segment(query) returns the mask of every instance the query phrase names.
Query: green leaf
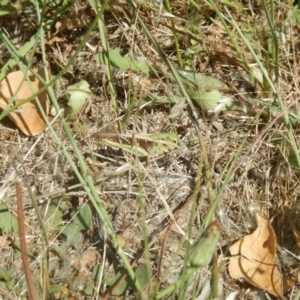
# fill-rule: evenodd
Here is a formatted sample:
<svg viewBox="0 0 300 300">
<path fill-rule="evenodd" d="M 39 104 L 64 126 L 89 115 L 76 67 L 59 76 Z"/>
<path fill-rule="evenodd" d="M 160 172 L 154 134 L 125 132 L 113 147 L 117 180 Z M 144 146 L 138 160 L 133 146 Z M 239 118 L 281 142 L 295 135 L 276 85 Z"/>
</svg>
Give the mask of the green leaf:
<svg viewBox="0 0 300 300">
<path fill-rule="evenodd" d="M 182 70 L 178 70 L 178 72 L 183 78 L 183 82 L 189 95 L 194 102 L 198 106 L 205 111 L 210 111 L 214 110 L 216 112 L 226 109 L 230 109 L 232 102 L 231 97 L 223 97 L 220 91 L 227 89 L 226 84 L 219 80 L 209 75 L 186 71 Z"/>
<path fill-rule="evenodd" d="M 4 279 L 5 281 L 5 282 L 9 283 L 10 281 L 10 279 L 6 270 L 1 266 L 0 267 L 0 279 Z"/>
<path fill-rule="evenodd" d="M 144 58 L 136 59 L 135 59 L 133 54 L 129 53 L 128 55 L 123 57 L 120 53 L 120 48 L 116 48 L 108 51 L 109 59 L 113 66 L 114 66 L 126 72 L 129 68 L 130 69 L 135 72 L 140 72 L 140 71 L 147 75 L 149 75 L 150 70 L 149 66 Z M 101 52 L 97 54 L 96 54 L 95 58 L 99 63 L 104 64 L 104 54 L 105 53 Z"/>
<path fill-rule="evenodd" d="M 67 88 L 67 92 L 69 95 L 69 99 L 68 103 L 71 108 L 72 111 L 71 116 L 72 119 L 75 119 L 85 104 L 87 99 L 90 95 L 90 92 L 89 85 L 86 80 L 81 80 L 81 81 L 75 84 L 70 86 Z"/>
<path fill-rule="evenodd" d="M 125 57 L 122 57 L 120 53 L 120 49 L 118 48 L 112 49 L 114 50 L 109 51 L 109 56 L 110 60 L 114 66 L 115 66 L 124 71 L 125 71 L 130 67 L 131 63 L 130 57 L 129 56 Z"/>
<path fill-rule="evenodd" d="M 291 148 L 291 150 L 288 157 L 288 161 L 290 165 L 294 167 L 299 171 L 300 169 L 298 163 L 297 156 L 296 158 L 296 154 Z"/>
<path fill-rule="evenodd" d="M 154 145 L 149 150 L 150 154 L 160 154 L 166 151 L 172 150 L 176 148 L 178 146 L 179 140 L 179 139 L 176 133 L 168 132 L 170 133 L 166 133 L 150 134 L 149 136 L 145 136 L 144 139 L 153 142 Z M 141 139 L 144 135 L 142 134 L 141 134 Z"/>
<path fill-rule="evenodd" d="M 135 274 L 135 275 L 140 284 L 141 287 L 144 288 L 150 283 L 151 279 L 149 276 L 148 270 L 146 265 L 140 265 L 134 270 Z M 135 287 L 133 283 L 132 283 L 131 287 L 134 289 L 135 289 Z"/>
<path fill-rule="evenodd" d="M 290 109 L 288 112 L 288 117 L 290 122 L 292 126 L 296 126 L 299 122 L 300 116 L 299 117 L 299 112 L 295 109 Z M 279 104 L 273 104 L 269 109 L 269 111 L 270 115 L 274 117 L 278 115 L 282 111 L 278 105 Z M 268 109 L 267 107 L 266 109 Z"/>
<path fill-rule="evenodd" d="M 61 292 L 67 289 L 63 286 L 59 284 L 56 284 L 49 287 L 49 292 L 52 294 Z"/>
<path fill-rule="evenodd" d="M 87 295 L 92 296 L 92 295 L 94 292 L 95 288 L 95 284 L 92 282 L 90 282 L 86 287 L 84 290 L 84 293 Z"/>
<path fill-rule="evenodd" d="M 91 295 L 94 293 L 96 285 L 98 284 L 101 272 L 101 268 L 102 269 L 100 265 L 95 265 L 93 269 L 92 280 L 87 286 L 84 291 L 86 295 Z"/>
<path fill-rule="evenodd" d="M 222 96 L 220 92 L 216 90 L 212 90 L 214 91 L 204 92 L 205 91 L 197 93 L 197 96 L 194 95 L 190 97 L 194 100 L 202 109 L 206 111 L 213 110 L 217 105 L 220 100 L 221 100 Z"/>
<path fill-rule="evenodd" d="M 83 235 L 80 230 L 78 224 L 74 224 L 73 222 L 65 228 L 62 232 L 62 234 L 66 236 L 67 239 L 61 246 L 62 251 L 64 251 L 70 247 L 72 247 L 76 249 L 82 249 L 83 245 Z"/>
<path fill-rule="evenodd" d="M 147 270 L 147 266 L 145 265 L 139 265 L 138 267 L 134 269 L 135 276 L 142 288 L 145 288 L 149 283 L 151 279 Z M 135 286 L 131 279 L 127 276 L 113 291 L 112 295 L 117 296 L 118 296 L 124 293 L 127 289 L 131 289 L 135 290 Z M 109 286 L 114 286 L 124 274 L 124 271 L 121 272 L 121 271 L 114 275 L 106 274 L 104 278 L 104 282 Z"/>
<path fill-rule="evenodd" d="M 188 252 L 188 259 L 190 263 L 191 268 L 197 268 L 207 266 L 210 262 L 217 245 L 220 235 L 220 226 L 218 222 L 214 221 L 205 231 L 201 236 L 190 248 Z"/>
<path fill-rule="evenodd" d="M 33 7 L 33 3 L 29 1 L 23 1 L 19 3 L 7 5 L 11 2 L 8 0 L 3 0 L 1 1 L 0 2 L 0 8 L 1 6 L 0 13 L 0 17 L 8 14 L 12 14 L 18 11 L 26 9 L 28 7 Z"/>
<path fill-rule="evenodd" d="M 18 231 L 19 233 L 18 227 L 18 223 L 16 219 L 10 212 L 6 205 L 0 205 L 0 228 L 2 231 L 2 233 L 13 233 L 14 236 L 18 236 Z"/>
<path fill-rule="evenodd" d="M 44 218 L 45 222 L 44 224 L 45 228 L 49 235 L 50 236 L 57 233 L 61 228 L 64 222 L 63 221 L 62 216 L 63 218 L 63 213 L 60 208 L 54 205 L 52 205 L 48 207 L 46 214 Z"/>
<path fill-rule="evenodd" d="M 106 274 L 103 280 L 108 286 L 114 286 L 123 275 L 121 272 L 118 272 L 118 273 L 114 275 Z M 117 296 L 118 296 L 124 293 L 128 286 L 128 282 L 125 280 L 124 280 L 113 290 L 112 295 Z"/>
<path fill-rule="evenodd" d="M 92 214 L 90 206 L 86 204 L 87 205 L 83 205 L 79 210 L 78 213 L 75 213 L 73 218 L 72 223 L 77 225 L 80 231 L 83 230 L 87 230 L 91 228 L 92 222 Z"/>
<path fill-rule="evenodd" d="M 1 1 L 0 2 L 1 7 L 2 6 L 6 6 L 10 1 L 8 0 L 3 0 Z M 2 7 L 1 11 L 3 9 Z"/>
<path fill-rule="evenodd" d="M 201 74 L 199 73 L 182 70 L 178 70 L 179 75 L 194 85 L 195 85 L 198 90 L 205 91 L 210 92 L 208 91 L 217 90 L 223 90 L 227 88 L 226 84 L 219 80 L 209 75 L 205 74 Z"/>
<path fill-rule="evenodd" d="M 61 247 L 62 249 L 66 249 L 71 246 L 75 248 L 76 249 L 81 249 L 83 246 L 83 235 L 81 231 L 86 230 L 88 230 L 92 225 L 92 213 L 89 205 L 84 205 L 77 211 L 76 211 L 72 214 L 73 218 L 69 225 L 63 229 L 62 234 L 66 236 L 67 240 L 63 243 Z"/>
</svg>

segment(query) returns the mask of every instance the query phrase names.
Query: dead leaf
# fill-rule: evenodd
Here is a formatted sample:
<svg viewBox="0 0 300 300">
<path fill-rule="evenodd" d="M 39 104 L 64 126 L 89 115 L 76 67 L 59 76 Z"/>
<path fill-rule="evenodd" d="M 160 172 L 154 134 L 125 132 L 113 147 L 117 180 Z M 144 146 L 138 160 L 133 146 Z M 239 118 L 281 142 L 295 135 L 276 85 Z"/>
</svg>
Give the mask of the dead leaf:
<svg viewBox="0 0 300 300">
<path fill-rule="evenodd" d="M 282 276 L 275 262 L 276 248 L 276 236 L 269 220 L 265 217 L 259 214 L 256 214 L 258 227 L 252 234 L 245 236 L 231 246 L 229 250 L 231 255 L 237 255 L 231 259 L 228 266 L 229 275 L 234 279 L 243 278 L 249 283 L 265 290 L 271 294 L 278 297 L 282 297 L 283 291 Z"/>
<path fill-rule="evenodd" d="M 64 37 L 53 36 L 51 39 L 50 38 L 48 42 L 47 40 L 47 45 L 51 46 L 56 43 L 59 44 L 63 44 L 67 42 L 67 39 Z"/>
<path fill-rule="evenodd" d="M 78 275 L 79 277 L 86 276 L 89 274 L 89 270 L 88 269 L 95 264 L 98 257 L 98 251 L 96 250 L 87 250 L 75 259 L 72 263 L 72 267 L 76 269 L 78 271 Z"/>
<path fill-rule="evenodd" d="M 80 263 L 81 267 L 86 268 L 91 265 L 94 264 L 97 259 L 98 255 L 98 251 L 94 250 L 86 250 L 80 257 Z"/>
<path fill-rule="evenodd" d="M 23 100 L 30 97 L 34 93 L 41 89 L 43 85 L 33 74 L 29 72 L 28 75 L 30 81 L 34 92 L 33 93 L 30 86 L 26 80 L 23 81 L 24 75 L 22 71 L 17 71 L 9 74 L 0 82 L 0 108 L 4 111 L 7 107 L 7 105 L 13 95 L 18 91 L 16 98 L 12 105 L 14 105 Z M 8 116 L 25 135 L 34 136 L 40 134 L 46 127 L 46 123 L 43 118 L 35 100 L 34 99 L 22 105 L 15 111 L 10 113 Z M 46 90 L 38 95 L 38 98 L 45 113 L 47 115 L 49 106 Z M 40 76 L 44 78 L 44 73 L 42 68 L 37 71 Z"/>
</svg>

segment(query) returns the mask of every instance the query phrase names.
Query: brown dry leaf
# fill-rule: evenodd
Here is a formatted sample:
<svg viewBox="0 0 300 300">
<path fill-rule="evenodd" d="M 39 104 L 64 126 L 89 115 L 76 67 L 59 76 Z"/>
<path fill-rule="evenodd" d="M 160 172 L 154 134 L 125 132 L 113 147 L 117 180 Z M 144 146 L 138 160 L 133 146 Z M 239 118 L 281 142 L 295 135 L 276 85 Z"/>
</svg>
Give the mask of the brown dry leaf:
<svg viewBox="0 0 300 300">
<path fill-rule="evenodd" d="M 75 268 L 78 272 L 79 277 L 83 277 L 89 275 L 88 268 L 95 264 L 98 257 L 98 251 L 96 250 L 88 250 L 83 253 L 73 262 L 72 267 Z"/>
<path fill-rule="evenodd" d="M 23 133 L 29 136 L 34 136 L 40 134 L 46 127 L 46 123 L 43 118 L 35 100 L 32 100 L 22 105 L 15 111 L 10 113 L 8 116 L 16 125 Z M 1 81 L 0 86 L 0 109 L 5 110 L 9 101 L 14 94 L 19 90 L 17 94 L 16 99 L 13 104 L 14 105 L 23 100 L 30 97 L 33 93 L 30 86 L 26 80 L 23 81 L 24 75 L 22 71 L 17 71 L 9 74 Z M 39 100 L 42 107 L 47 116 L 49 106 L 46 90 L 38 95 Z M 34 93 L 41 89 L 43 85 L 32 73 L 28 73 Z M 44 78 L 44 74 L 43 69 L 38 69 L 38 74 Z M 20 90 L 19 88 L 20 84 L 21 86 Z"/>
<path fill-rule="evenodd" d="M 252 234 L 245 236 L 231 246 L 229 250 L 231 255 L 237 255 L 231 259 L 228 266 L 229 275 L 234 279 L 243 278 L 249 283 L 265 290 L 271 294 L 278 297 L 282 297 L 283 293 L 282 282 L 282 276 L 275 262 L 276 246 L 276 236 L 269 220 L 265 217 L 259 214 L 256 214 L 258 227 Z"/>
<path fill-rule="evenodd" d="M 65 44 L 67 41 L 67 39 L 63 37 L 54 36 L 50 39 L 49 40 L 48 42 L 47 40 L 47 45 L 51 46 L 56 43 L 59 44 Z"/>
<path fill-rule="evenodd" d="M 97 259 L 98 255 L 98 251 L 96 250 L 86 250 L 80 257 L 80 262 L 81 266 L 85 268 L 92 264 L 94 264 Z"/>
</svg>

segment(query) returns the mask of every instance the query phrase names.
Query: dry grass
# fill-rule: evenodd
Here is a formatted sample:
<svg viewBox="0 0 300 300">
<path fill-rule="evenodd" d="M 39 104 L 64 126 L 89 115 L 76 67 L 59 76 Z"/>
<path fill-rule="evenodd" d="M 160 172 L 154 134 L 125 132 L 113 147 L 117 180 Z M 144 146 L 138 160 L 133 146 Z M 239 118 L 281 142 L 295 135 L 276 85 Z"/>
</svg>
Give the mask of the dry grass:
<svg viewBox="0 0 300 300">
<path fill-rule="evenodd" d="M 138 14 L 173 66 L 211 75 L 226 83 L 227 89 L 221 92 L 235 99 L 233 109 L 215 113 L 207 113 L 194 103 L 201 136 L 197 132 L 191 110 L 187 105 L 178 109 L 174 117 L 170 118 L 170 111 L 174 105 L 168 96 L 181 94 L 178 84 L 158 51 L 150 41 L 130 6 L 121 0 L 110 1 L 98 25 L 86 37 L 86 31 L 97 16 L 91 2 L 77 0 L 58 16 L 58 7 L 47 7 L 45 17 L 49 24 L 44 35 L 45 50 L 39 46 L 25 57 L 33 68 L 39 66 L 45 56 L 53 77 L 63 70 L 85 37 L 87 41 L 68 68 L 57 78 L 55 87 L 57 102 L 65 109 L 63 114 L 95 185 L 95 192 L 91 187 L 75 148 L 59 118 L 52 126 L 59 140 L 55 139 L 49 129 L 40 139 L 24 137 L 8 120 L 2 120 L 0 157 L 1 207 L 10 228 L 1 228 L 0 293 L 4 299 L 28 299 L 28 285 L 24 279 L 18 239 L 18 227 L 14 224 L 17 210 L 15 184 L 17 178 L 24 180 L 23 195 L 27 248 L 37 299 L 133 299 L 142 297 L 133 283 L 127 283 L 124 294 L 116 296 L 108 277 L 127 267 L 107 226 L 109 222 L 119 243 L 132 267 L 145 266 L 142 278 L 148 272 L 152 279 L 143 288 L 145 298 L 153 299 L 176 281 L 188 259 L 185 255 L 191 241 L 199 236 L 215 216 L 223 226 L 214 264 L 199 269 L 182 286 L 165 295 L 163 299 L 208 299 L 214 292 L 207 284 L 215 271 L 218 275 L 218 290 L 215 295 L 223 299 L 236 292 L 235 299 L 270 299 L 266 293 L 243 282 L 230 279 L 226 269 L 228 245 L 256 228 L 255 213 L 262 212 L 270 218 L 276 233 L 281 270 L 285 274 L 297 274 L 299 262 L 299 174 L 293 139 L 299 144 L 298 102 L 299 94 L 299 63 L 297 54 L 299 50 L 299 20 L 293 3 L 275 3 L 274 27 L 278 45 L 277 50 L 262 4 L 233 2 L 218 6 L 220 17 L 209 1 L 198 5 L 179 0 L 171 3 L 172 19 L 156 1 L 139 1 Z M 18 50 L 37 30 L 38 26 L 33 9 L 27 8 L 1 17 L 0 26 Z M 111 63 L 112 83 L 107 75 L 108 67 L 95 60 L 95 54 L 105 50 L 104 36 L 110 49 L 119 48 L 122 55 L 132 52 L 135 58 L 144 58 L 151 69 L 149 76 L 129 69 L 124 71 Z M 65 89 L 83 78 L 89 83 L 92 92 L 89 103 L 75 121 L 69 120 Z M 102 204 L 96 203 L 82 186 L 73 166 L 76 166 L 94 196 L 97 192 Z M 11 56 L 2 44 L 0 48 L 3 71 Z M 253 55 L 234 26 L 233 20 L 237 23 L 254 51 Z M 299 290 L 296 284 L 284 294 L 287 299 L 293 299 Z M 295 117 L 281 113 L 279 98 Z M 105 210 L 110 220 L 105 221 L 95 205 Z M 42 221 L 38 218 L 32 200 L 36 200 Z M 264 77 L 257 60 L 261 63 L 268 76 Z M 287 119 L 295 120 L 293 128 L 286 124 Z M 268 77 L 275 84 L 276 93 L 268 81 Z M 222 22 L 222 15 L 227 23 L 229 32 Z M 165 134 L 157 139 L 150 134 Z M 110 147 L 112 142 L 121 147 Z"/>
</svg>

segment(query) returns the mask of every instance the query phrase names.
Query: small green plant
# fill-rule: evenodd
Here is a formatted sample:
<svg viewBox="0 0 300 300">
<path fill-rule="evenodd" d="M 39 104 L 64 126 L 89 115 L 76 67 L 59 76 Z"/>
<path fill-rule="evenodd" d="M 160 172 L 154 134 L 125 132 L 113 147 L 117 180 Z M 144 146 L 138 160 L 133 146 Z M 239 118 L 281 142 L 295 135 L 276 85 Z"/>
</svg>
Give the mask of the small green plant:
<svg viewBox="0 0 300 300">
<path fill-rule="evenodd" d="M 89 84 L 84 80 L 82 80 L 74 85 L 68 86 L 66 91 L 69 96 L 68 103 L 71 109 L 71 116 L 70 114 L 71 119 L 76 119 L 78 115 L 84 106 L 91 92 L 89 88 Z"/>
<path fill-rule="evenodd" d="M 119 47 L 108 51 L 108 56 L 112 66 L 116 67 L 123 71 L 132 70 L 130 71 L 137 72 L 142 72 L 146 75 L 149 75 L 150 69 L 149 65 L 147 63 L 145 58 L 135 58 L 133 54 L 134 53 L 129 53 L 128 55 L 124 56 L 121 55 Z M 105 64 L 104 57 L 104 53 L 99 52 L 101 53 L 96 54 L 95 58 L 99 63 L 104 64 Z"/>
<path fill-rule="evenodd" d="M 16 128 L 1 127 L 0 175 L 2 202 L 0 206 L 0 292 L 15 298 L 30 298 L 21 263 L 23 253 L 29 257 L 32 280 L 38 299 L 97 298 L 119 297 L 137 299 L 205 299 L 224 298 L 232 292 L 224 275 L 226 264 L 220 267 L 227 253 L 217 250 L 246 235 L 255 227 L 253 216 L 256 210 L 261 211 L 272 219 L 279 247 L 293 252 L 298 234 L 298 172 L 300 164 L 298 141 L 299 112 L 297 106 L 299 96 L 297 67 L 299 63 L 297 37 L 299 22 L 298 4 L 265 1 L 247 4 L 236 1 L 145 1 L 128 0 L 124 1 L 16 1 L 1 0 L 0 54 L 1 59 L 0 82 L 7 80 L 7 74 L 19 70 L 36 74 L 39 67 L 46 71 L 34 96 L 47 91 L 52 109 L 50 115 L 36 108 L 47 129 L 35 138 L 24 137 Z M 18 219 L 14 204 L 14 182 L 16 175 L 28 181 L 23 191 L 27 250 L 20 251 Z M 22 121 L 23 105 L 33 99 L 17 103 L 9 96 L 10 108 L 4 104 L 0 120 L 14 111 Z M 251 286 L 240 282 L 237 286 L 238 297 L 245 298 L 245 290 L 253 291 Z M 70 114 L 64 114 L 58 104 L 67 96 Z M 283 296 L 291 299 L 297 296 L 297 285 Z M 55 93 L 53 89 L 58 81 L 63 88 Z M 11 153 L 21 161 L 16 167 Z M 286 213 L 287 209 L 296 213 L 293 217 Z M 281 220 L 290 220 L 288 226 Z"/>
</svg>

